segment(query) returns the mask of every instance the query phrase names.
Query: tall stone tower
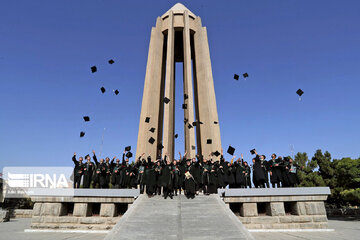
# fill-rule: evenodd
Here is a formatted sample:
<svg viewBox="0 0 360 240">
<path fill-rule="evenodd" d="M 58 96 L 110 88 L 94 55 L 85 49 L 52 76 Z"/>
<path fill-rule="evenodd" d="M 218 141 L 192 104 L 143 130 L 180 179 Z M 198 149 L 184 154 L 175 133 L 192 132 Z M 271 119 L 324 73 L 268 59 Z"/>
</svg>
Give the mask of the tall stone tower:
<svg viewBox="0 0 360 240">
<path fill-rule="evenodd" d="M 153 160 L 167 153 L 170 158 L 174 159 L 175 80 L 175 62 L 183 62 L 183 80 L 184 98 L 180 100 L 184 110 L 184 126 L 185 148 L 188 158 L 192 158 L 197 154 L 202 154 L 207 157 L 211 152 L 221 151 L 221 142 L 211 64 L 206 28 L 202 26 L 200 17 L 195 15 L 182 4 L 177 3 L 163 15 L 157 18 L 156 26 L 152 28 L 151 33 L 143 95 L 140 119 L 136 155 L 137 159 L 143 152 L 146 156 L 150 155 Z"/>
</svg>

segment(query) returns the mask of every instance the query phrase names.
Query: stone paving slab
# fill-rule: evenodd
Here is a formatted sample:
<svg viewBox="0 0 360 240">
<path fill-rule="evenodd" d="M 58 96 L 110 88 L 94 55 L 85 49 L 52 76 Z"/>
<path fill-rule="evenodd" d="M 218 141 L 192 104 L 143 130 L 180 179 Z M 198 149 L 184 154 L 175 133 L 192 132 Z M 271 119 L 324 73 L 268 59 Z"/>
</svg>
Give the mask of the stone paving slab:
<svg viewBox="0 0 360 240">
<path fill-rule="evenodd" d="M 107 240 L 124 239 L 139 239 L 143 238 L 150 239 L 253 239 L 251 235 L 243 226 L 234 214 L 226 206 L 218 195 L 203 196 L 203 195 L 198 196 L 194 199 L 188 199 L 183 195 L 178 196 L 173 199 L 164 199 L 159 196 L 149 198 L 142 194 L 119 221 L 106 238 Z"/>
</svg>

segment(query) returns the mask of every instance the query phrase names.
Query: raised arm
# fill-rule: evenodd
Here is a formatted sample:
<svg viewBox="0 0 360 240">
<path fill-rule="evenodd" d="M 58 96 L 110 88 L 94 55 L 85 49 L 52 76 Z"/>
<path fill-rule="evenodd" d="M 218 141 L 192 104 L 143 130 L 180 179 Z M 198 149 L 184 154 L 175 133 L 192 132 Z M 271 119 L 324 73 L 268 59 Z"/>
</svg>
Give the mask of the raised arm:
<svg viewBox="0 0 360 240">
<path fill-rule="evenodd" d="M 98 165 L 98 161 L 94 150 L 92 151 L 93 155 L 93 160 L 95 161 L 96 165 Z"/>
<path fill-rule="evenodd" d="M 76 159 L 76 152 L 74 152 L 74 154 L 72 158 L 73 163 L 74 161 L 75 166 L 78 166 L 79 163 L 78 162 Z"/>
</svg>

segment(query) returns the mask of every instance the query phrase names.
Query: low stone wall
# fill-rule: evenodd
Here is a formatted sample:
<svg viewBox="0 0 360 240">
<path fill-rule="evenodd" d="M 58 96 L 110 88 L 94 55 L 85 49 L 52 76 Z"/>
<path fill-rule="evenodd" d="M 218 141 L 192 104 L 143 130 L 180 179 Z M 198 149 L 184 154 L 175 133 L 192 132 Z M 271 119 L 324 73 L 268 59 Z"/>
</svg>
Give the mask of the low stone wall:
<svg viewBox="0 0 360 240">
<path fill-rule="evenodd" d="M 135 200 L 139 194 L 139 190 L 135 189 L 86 189 L 89 191 L 84 191 L 84 189 L 76 196 L 59 196 L 60 193 L 58 189 L 55 194 L 32 196 L 32 200 L 34 203 L 32 214 L 32 219 L 31 228 L 38 229 L 67 229 L 90 230 L 108 230 L 112 228 Z M 119 196 L 116 196 L 116 191 Z"/>
<path fill-rule="evenodd" d="M 15 209 L 14 212 L 14 217 L 17 218 L 31 218 L 32 216 L 32 214 L 33 210 L 31 209 Z"/>
<path fill-rule="evenodd" d="M 225 202 L 245 226 L 249 229 L 317 229 L 328 228 L 328 222 L 324 202 L 330 193 L 329 188 L 285 188 L 281 189 L 227 189 L 220 192 Z"/>
</svg>

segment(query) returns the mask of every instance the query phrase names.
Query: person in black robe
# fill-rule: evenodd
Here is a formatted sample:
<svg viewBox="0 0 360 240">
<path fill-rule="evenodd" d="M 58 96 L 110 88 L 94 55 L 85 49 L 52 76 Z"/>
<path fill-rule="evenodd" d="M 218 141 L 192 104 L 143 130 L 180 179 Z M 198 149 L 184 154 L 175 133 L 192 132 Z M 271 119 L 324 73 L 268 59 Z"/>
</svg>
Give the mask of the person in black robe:
<svg viewBox="0 0 360 240">
<path fill-rule="evenodd" d="M 203 192 L 205 195 L 209 195 L 209 191 L 210 177 L 211 166 L 211 162 L 209 161 L 205 158 L 203 158 L 202 163 L 202 180 L 201 180 L 203 188 Z"/>
<path fill-rule="evenodd" d="M 95 166 L 93 162 L 91 162 L 91 158 L 88 154 L 85 158 L 87 161 L 83 166 L 83 188 L 90 188 L 90 185 L 92 180 L 93 172 L 95 168 Z M 95 151 L 93 151 L 94 157 L 95 155 Z"/>
<path fill-rule="evenodd" d="M 162 179 L 163 177 L 161 173 L 162 173 L 162 168 L 163 168 L 161 164 L 161 159 L 159 159 L 155 162 L 155 166 L 154 170 L 156 175 L 156 193 L 157 195 L 161 195 L 162 185 Z"/>
<path fill-rule="evenodd" d="M 79 161 L 76 160 L 76 152 L 75 152 L 72 158 L 72 162 L 73 161 L 75 165 L 73 174 L 74 176 L 73 188 L 80 188 L 81 179 L 83 174 L 83 162 L 82 164 L 83 158 L 81 157 L 79 157 Z"/>
<path fill-rule="evenodd" d="M 184 191 L 185 195 L 188 199 L 191 198 L 191 199 L 195 198 L 196 190 L 195 186 L 196 184 L 196 183 L 193 176 L 191 175 L 189 171 L 187 171 L 185 172 L 184 187 Z"/>
<path fill-rule="evenodd" d="M 234 163 L 235 169 L 235 178 L 236 188 L 245 188 L 245 169 L 240 158 Z"/>
<path fill-rule="evenodd" d="M 253 166 L 253 180 L 255 187 L 265 188 L 265 180 L 264 167 L 263 160 L 264 162 L 264 157 L 257 154 L 256 150 L 255 152 L 256 156 L 253 160 L 254 165 Z"/>
<path fill-rule="evenodd" d="M 294 163 L 292 158 L 289 158 L 289 160 L 285 168 L 286 168 L 287 172 L 288 179 L 289 183 L 289 187 L 297 187 L 299 183 L 299 179 L 297 175 L 297 171 L 299 168 L 299 166 L 298 165 Z"/>
<path fill-rule="evenodd" d="M 175 196 L 177 196 L 178 190 L 180 195 L 181 192 L 181 189 L 182 185 L 180 181 L 180 171 L 178 161 L 174 160 L 173 163 L 173 170 L 172 168 L 173 174 L 173 188 Z"/>
<path fill-rule="evenodd" d="M 272 188 L 279 188 L 281 187 L 282 179 L 282 175 L 281 171 L 282 165 L 282 159 L 277 157 L 275 153 L 273 153 L 271 157 L 273 158 L 269 161 L 270 176 L 270 180 L 272 185 Z"/>
<path fill-rule="evenodd" d="M 163 161 L 162 162 L 162 169 L 160 173 L 161 177 L 161 181 L 160 183 L 163 188 L 163 194 L 165 200 L 168 196 L 169 197 L 172 199 L 173 199 L 173 180 L 174 176 L 173 167 L 171 161 L 167 156 L 167 154 L 165 154 L 165 157 Z"/>
<path fill-rule="evenodd" d="M 112 174 L 111 177 L 111 181 L 113 188 L 119 189 L 121 185 L 120 178 L 121 167 L 120 160 L 118 159 L 116 159 L 116 163 L 112 162 L 115 160 L 113 159 L 111 163 Z"/>
<path fill-rule="evenodd" d="M 209 176 L 208 193 L 209 194 L 215 194 L 217 193 L 218 183 L 218 169 L 219 165 L 218 161 L 215 161 L 211 160 Z"/>
<path fill-rule="evenodd" d="M 186 166 L 185 168 L 186 164 L 186 153 L 185 151 L 184 157 L 182 157 L 180 152 L 179 151 L 180 158 L 178 159 L 180 159 L 178 164 L 179 172 L 179 186 L 180 184 L 179 194 L 181 194 L 181 189 L 184 189 L 185 172 Z"/>
<path fill-rule="evenodd" d="M 155 166 L 153 162 L 152 163 L 151 158 L 152 157 L 148 156 L 147 161 L 144 166 L 144 178 L 146 186 L 146 192 L 148 196 L 148 197 L 152 197 L 155 194 L 156 190 L 156 179 Z"/>
<path fill-rule="evenodd" d="M 217 170 L 218 180 L 218 188 L 225 188 L 226 186 L 226 174 L 225 176 L 227 166 L 225 162 L 225 157 L 224 159 L 223 154 L 221 154 L 220 159 L 220 164 L 219 162 Z M 221 153 L 223 152 L 221 149 Z"/>
<path fill-rule="evenodd" d="M 282 187 L 290 187 L 290 182 L 289 178 L 288 169 L 289 159 L 286 157 L 284 157 L 283 162 L 281 166 L 281 171 L 282 183 Z M 279 158 L 281 158 L 280 156 Z"/>
<path fill-rule="evenodd" d="M 135 188 L 136 190 L 137 186 L 137 178 L 138 170 L 135 164 L 132 162 L 130 165 L 130 175 L 129 173 L 130 178 L 128 188 Z"/>
<path fill-rule="evenodd" d="M 106 186 L 106 173 L 107 169 L 103 158 L 100 159 L 100 161 L 99 163 L 96 156 L 95 153 L 93 157 L 96 166 L 93 181 L 93 188 L 105 188 Z M 98 185 L 99 183 L 99 187 Z"/>
<path fill-rule="evenodd" d="M 266 188 L 270 188 L 269 181 L 268 173 L 270 169 L 268 161 L 264 160 L 266 159 L 266 156 L 264 155 L 260 156 L 262 157 L 261 159 L 263 171 L 264 171 L 265 181 L 265 186 Z"/>
<path fill-rule="evenodd" d="M 106 174 L 104 188 L 108 188 L 110 187 L 110 183 L 111 177 L 112 169 L 110 161 L 110 158 L 108 157 L 105 158 L 105 163 L 104 163 L 106 170 Z M 111 160 L 114 161 L 115 157 Z"/>
<path fill-rule="evenodd" d="M 227 171 L 226 172 L 227 178 L 227 182 L 229 186 L 229 188 L 234 188 L 236 187 L 235 182 L 235 172 L 236 168 L 233 163 L 234 156 L 231 161 L 231 162 L 228 163 Z"/>
<path fill-rule="evenodd" d="M 201 183 L 200 185 L 201 179 L 201 175 L 202 169 L 201 171 L 200 161 L 201 157 L 196 157 L 198 158 L 192 158 L 191 161 L 191 167 L 190 172 L 194 179 L 195 183 L 196 194 L 198 194 L 201 187 Z"/>
<path fill-rule="evenodd" d="M 121 188 L 130 188 L 130 177 L 132 176 L 131 173 L 132 169 L 129 163 L 129 158 L 125 157 L 126 151 L 124 151 L 123 154 L 122 159 L 121 176 Z"/>
<path fill-rule="evenodd" d="M 249 187 L 250 189 L 251 187 L 251 180 L 250 176 L 251 172 L 251 169 L 247 162 L 245 160 L 244 164 L 245 174 L 245 188 Z"/>
<path fill-rule="evenodd" d="M 141 158 L 144 156 L 144 152 L 138 159 L 138 161 L 136 163 L 138 171 L 137 179 L 137 183 L 140 187 L 140 194 L 142 194 L 144 193 L 145 185 L 145 177 L 144 179 L 145 166 L 146 160 Z"/>
</svg>

